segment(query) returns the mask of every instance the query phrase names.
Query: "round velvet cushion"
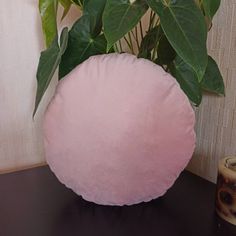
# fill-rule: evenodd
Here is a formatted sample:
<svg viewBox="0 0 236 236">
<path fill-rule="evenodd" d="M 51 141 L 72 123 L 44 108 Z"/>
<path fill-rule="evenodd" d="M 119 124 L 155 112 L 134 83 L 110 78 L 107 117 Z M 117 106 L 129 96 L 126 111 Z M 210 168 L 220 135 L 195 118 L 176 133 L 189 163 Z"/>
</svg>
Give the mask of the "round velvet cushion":
<svg viewBox="0 0 236 236">
<path fill-rule="evenodd" d="M 134 55 L 124 54 L 109 54 L 92 57 L 77 67 L 58 84 L 55 95 L 51 101 L 45 114 L 44 125 L 44 135 L 46 159 L 50 167 L 61 182 L 88 201 L 106 205 L 129 205 L 156 198 L 164 194 L 170 187 L 187 164 L 191 157 L 195 146 L 195 137 L 194 128 L 195 118 L 193 110 L 187 98 L 174 78 L 159 66 L 145 59 L 137 59 Z"/>
</svg>

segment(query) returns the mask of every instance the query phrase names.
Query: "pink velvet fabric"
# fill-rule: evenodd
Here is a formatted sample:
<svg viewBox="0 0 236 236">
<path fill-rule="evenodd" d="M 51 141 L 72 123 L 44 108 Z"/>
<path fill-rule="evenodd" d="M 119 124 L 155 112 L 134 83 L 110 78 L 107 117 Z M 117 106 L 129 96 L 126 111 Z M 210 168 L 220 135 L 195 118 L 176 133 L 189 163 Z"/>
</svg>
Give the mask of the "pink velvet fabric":
<svg viewBox="0 0 236 236">
<path fill-rule="evenodd" d="M 44 125 L 44 138 L 46 159 L 50 167 L 61 182 L 88 201 L 106 205 L 130 205 L 156 198 L 164 194 L 172 185 L 180 173 L 186 166 L 192 155 L 195 145 L 195 137 L 194 128 L 195 118 L 193 110 L 187 98 L 174 78 L 159 66 L 145 59 L 138 59 L 134 56 L 127 54 L 110 54 L 92 57 L 77 67 L 65 78 L 59 82 L 54 96 L 49 105 L 45 114 Z"/>
</svg>

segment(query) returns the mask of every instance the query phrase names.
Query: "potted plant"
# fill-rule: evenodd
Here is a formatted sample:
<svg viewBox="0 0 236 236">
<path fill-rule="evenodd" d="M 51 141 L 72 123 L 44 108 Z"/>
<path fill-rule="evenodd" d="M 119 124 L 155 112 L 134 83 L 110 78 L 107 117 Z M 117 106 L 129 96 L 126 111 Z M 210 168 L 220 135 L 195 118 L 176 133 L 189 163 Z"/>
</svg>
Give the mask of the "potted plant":
<svg viewBox="0 0 236 236">
<path fill-rule="evenodd" d="M 182 89 L 192 103 L 197 106 L 201 103 L 203 90 L 220 95 L 224 95 L 224 85 L 222 77 L 217 65 L 213 58 L 207 54 L 206 39 L 207 41 L 207 33 L 211 27 L 213 18 L 220 5 L 220 0 L 125 0 L 39 0 L 39 6 L 42 22 L 42 27 L 47 48 L 41 53 L 37 73 L 37 79 L 38 85 L 34 112 L 34 116 L 39 104 L 57 68 L 59 67 L 59 81 L 72 70 L 72 69 L 93 55 L 104 54 L 114 52 L 123 53 L 122 42 L 128 46 L 130 53 L 135 54 L 139 57 L 145 58 L 159 65 L 174 76 L 180 85 Z M 71 5 L 75 5 L 82 14 L 69 31 L 67 27 L 63 29 L 59 38 L 57 24 L 57 12 L 59 3 L 63 6 L 64 10 L 62 20 L 69 12 Z M 148 28 L 144 31 L 143 27 L 142 18 L 145 14 L 149 14 Z"/>
</svg>

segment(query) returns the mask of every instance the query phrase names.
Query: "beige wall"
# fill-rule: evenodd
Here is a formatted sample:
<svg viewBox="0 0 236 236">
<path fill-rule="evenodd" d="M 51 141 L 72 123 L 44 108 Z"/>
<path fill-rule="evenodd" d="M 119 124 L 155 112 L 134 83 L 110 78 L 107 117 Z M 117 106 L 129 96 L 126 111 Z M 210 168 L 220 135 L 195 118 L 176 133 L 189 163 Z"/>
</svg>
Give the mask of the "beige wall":
<svg viewBox="0 0 236 236">
<path fill-rule="evenodd" d="M 41 124 L 42 118 L 42 113 L 54 89 L 56 80 L 51 86 L 41 106 L 34 122 L 31 116 L 34 104 L 34 98 L 36 87 L 36 81 L 35 77 L 38 60 L 43 44 L 39 15 L 37 6 L 39 0 L 1 0 L 0 15 L 0 107 L 0 172 L 12 169 L 16 169 L 44 162 L 44 158 L 42 144 Z M 69 22 L 73 21 L 78 13 L 77 9 L 72 9 L 72 16 L 66 20 Z"/>
<path fill-rule="evenodd" d="M 197 136 L 197 147 L 193 158 L 189 165 L 189 169 L 199 175 L 212 181 L 215 181 L 217 173 L 218 160 L 228 155 L 236 154 L 236 72 L 236 0 L 223 0 L 219 11 L 214 21 L 214 24 L 209 36 L 208 45 L 209 52 L 217 61 L 222 72 L 226 86 L 226 98 L 221 98 L 213 96 L 205 96 L 201 105 L 200 109 L 197 110 L 197 122 L 196 126 Z"/>
<path fill-rule="evenodd" d="M 44 162 L 44 158 L 42 144 L 41 124 L 43 111 L 53 91 L 55 84 L 55 80 L 51 86 L 34 122 L 32 121 L 31 116 L 33 105 L 34 95 L 36 87 L 35 75 L 40 51 L 43 48 L 40 24 L 37 7 L 38 0 L 2 0 L 0 10 L 0 46 L 1 50 L 0 65 L 0 171 L 28 166 Z M 209 96 L 205 96 L 201 107 L 197 112 L 197 123 L 196 127 L 198 140 L 198 143 L 194 157 L 189 165 L 189 169 L 198 174 L 214 181 L 215 179 L 218 159 L 230 154 L 236 154 L 236 113 L 235 109 L 236 89 L 236 79 L 233 77 L 236 72 L 236 0 L 222 0 L 222 5 L 220 11 L 215 19 L 213 28 L 209 36 L 209 40 L 208 44 L 210 53 L 219 63 L 225 79 L 227 98 L 221 98 Z M 72 16 L 74 19 L 77 13 L 74 8 Z M 72 19 L 66 19 L 70 22 Z"/>
</svg>

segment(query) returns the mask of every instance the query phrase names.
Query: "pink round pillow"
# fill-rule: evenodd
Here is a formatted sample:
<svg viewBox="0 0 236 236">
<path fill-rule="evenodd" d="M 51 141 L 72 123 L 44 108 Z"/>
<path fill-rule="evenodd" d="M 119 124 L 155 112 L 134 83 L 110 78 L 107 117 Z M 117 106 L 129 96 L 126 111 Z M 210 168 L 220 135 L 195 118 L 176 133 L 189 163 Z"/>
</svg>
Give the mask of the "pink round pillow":
<svg viewBox="0 0 236 236">
<path fill-rule="evenodd" d="M 156 198 L 164 194 L 172 185 L 180 173 L 186 166 L 192 155 L 195 145 L 195 137 L 194 128 L 195 118 L 193 110 L 187 98 L 174 78 L 159 66 L 145 59 L 138 59 L 131 54 L 113 54 L 93 56 L 77 67 L 58 84 L 55 94 L 45 114 L 44 127 L 44 135 L 46 159 L 50 167 L 61 182 L 88 201 L 106 205 L 130 205 Z"/>
</svg>

